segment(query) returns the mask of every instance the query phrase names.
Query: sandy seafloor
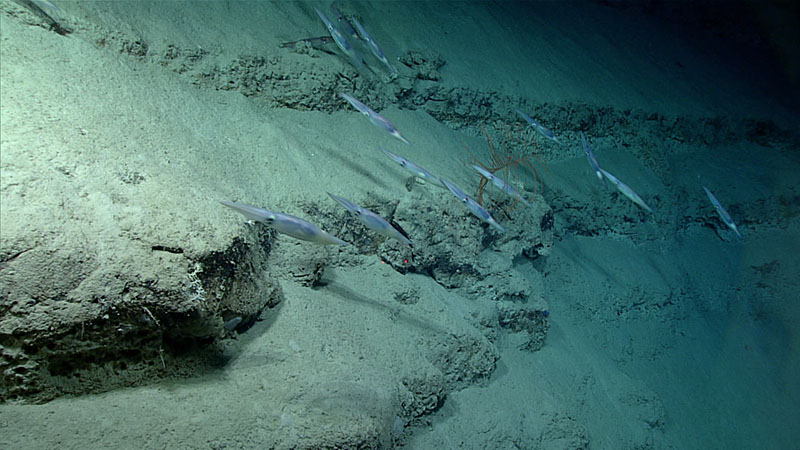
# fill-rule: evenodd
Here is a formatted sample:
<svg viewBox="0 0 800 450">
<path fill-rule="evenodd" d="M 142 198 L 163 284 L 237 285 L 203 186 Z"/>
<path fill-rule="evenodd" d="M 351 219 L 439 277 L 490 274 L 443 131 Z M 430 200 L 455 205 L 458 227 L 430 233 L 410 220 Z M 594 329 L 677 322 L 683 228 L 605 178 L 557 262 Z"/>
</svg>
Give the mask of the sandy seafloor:
<svg viewBox="0 0 800 450">
<path fill-rule="evenodd" d="M 708 117 L 772 121 L 782 137 L 734 138 L 708 144 L 687 136 L 636 142 L 658 155 L 657 164 L 642 162 L 611 128 L 590 137 L 600 163 L 640 193 L 656 212 L 650 217 L 597 181 L 582 153 L 577 129 L 553 129 L 568 145 L 547 151 L 550 175 L 543 195 L 556 216 L 553 252 L 536 265 L 538 295 L 548 306 L 550 326 L 544 347 L 536 351 L 520 350 L 515 334 L 503 334 L 492 342 L 498 357 L 494 371 L 484 380 L 453 388 L 428 414 L 407 422 L 396 416 L 391 387 L 411 365 L 423 364 L 424 336 L 471 326 L 464 318 L 491 303 L 446 290 L 424 274 L 400 274 L 373 258 L 358 266 L 328 268 L 324 287 L 311 289 L 283 282 L 284 301 L 230 345 L 229 362 L 213 372 L 36 404 L 12 401 L 0 406 L 0 448 L 293 448 L 316 442 L 422 449 L 479 448 L 688 448 L 800 449 L 800 263 L 799 120 L 779 64 L 734 40 L 661 21 L 638 8 L 595 3 L 342 2 L 341 9 L 361 16 L 404 77 L 406 69 L 394 59 L 407 50 L 433 51 L 442 57 L 440 85 L 511 96 L 536 105 L 586 104 L 596 108 L 694 119 Z M 472 148 L 486 148 L 480 137 L 437 120 L 423 110 L 390 106 L 380 109 L 414 145 L 392 140 L 347 106 L 331 112 L 278 106 L 235 89 L 219 90 L 153 56 L 169 48 L 192 49 L 222 67 L 241 55 L 282 55 L 302 72 L 305 61 L 347 67 L 334 48 L 300 55 L 278 47 L 278 43 L 326 34 L 308 2 L 57 2 L 75 32 L 64 37 L 47 29 L 15 3 L 3 0 L 0 33 L 3 235 L 13 229 L 49 230 L 53 221 L 79 228 L 143 225 L 158 228 L 236 226 L 244 219 L 217 204 L 227 198 L 300 215 L 299 201 L 327 201 L 326 190 L 361 202 L 369 192 L 384 197 L 403 197 L 405 174 L 376 150 L 380 144 L 473 190 L 477 179 L 460 161 L 464 141 Z M 102 193 L 119 173 L 139 173 L 146 181 L 135 191 L 116 193 L 148 204 L 151 212 L 103 213 L 113 202 Z M 702 191 L 700 179 L 714 191 L 740 226 L 741 241 L 722 226 Z M 424 299 L 412 308 L 385 308 L 381 295 L 411 285 Z M 98 35 L 148 44 L 147 55 L 99 43 Z M 33 203 L 13 210 L 21 179 Z M 300 79 L 293 88 L 298 99 L 308 95 Z M 282 235 L 280 245 L 296 245 Z"/>
</svg>

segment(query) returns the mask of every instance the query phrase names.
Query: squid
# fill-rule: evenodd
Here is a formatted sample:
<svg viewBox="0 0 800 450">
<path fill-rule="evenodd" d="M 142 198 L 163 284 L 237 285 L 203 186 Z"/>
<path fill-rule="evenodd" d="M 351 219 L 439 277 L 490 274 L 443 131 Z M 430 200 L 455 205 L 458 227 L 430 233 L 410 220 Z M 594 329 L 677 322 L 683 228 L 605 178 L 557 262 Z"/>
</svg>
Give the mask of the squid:
<svg viewBox="0 0 800 450">
<path fill-rule="evenodd" d="M 357 30 L 359 35 L 369 48 L 375 57 L 385 65 L 393 76 L 397 77 L 397 69 L 389 63 L 389 61 L 380 47 L 375 41 L 373 37 L 369 34 L 358 20 L 354 16 L 352 20 Z"/>
<path fill-rule="evenodd" d="M 302 240 L 324 245 L 349 245 L 348 243 L 322 230 L 317 226 L 297 217 L 244 204 L 228 201 L 221 201 L 222 204 L 244 215 L 247 219 L 263 223 L 278 232 Z"/>
<path fill-rule="evenodd" d="M 412 242 L 387 221 L 377 214 L 350 201 L 341 197 L 328 192 L 329 196 L 344 207 L 364 224 L 369 229 L 379 234 L 399 241 L 410 246 L 414 246 Z"/>
<path fill-rule="evenodd" d="M 460 200 L 464 202 L 468 209 L 478 218 L 496 229 L 502 233 L 506 230 L 496 222 L 487 210 L 482 207 L 479 203 L 466 194 L 459 188 L 450 182 L 443 178 L 440 178 L 441 182 Z"/>
<path fill-rule="evenodd" d="M 445 185 L 441 182 L 439 178 L 420 166 L 419 166 L 408 160 L 392 153 L 382 147 L 380 147 L 383 152 L 392 159 L 415 176 L 438 187 L 446 189 Z"/>
<path fill-rule="evenodd" d="M 395 126 L 385 118 L 349 94 L 341 93 L 340 95 L 352 105 L 356 109 L 363 114 L 376 126 L 382 129 L 394 137 L 409 145 L 412 145 L 407 139 L 403 137 Z"/>
<path fill-rule="evenodd" d="M 583 132 L 580 132 L 581 136 L 583 149 L 586 155 L 590 165 L 595 172 L 599 180 L 603 181 L 605 183 L 602 171 L 596 158 L 591 147 L 588 143 Z"/>
<path fill-rule="evenodd" d="M 530 203 L 524 199 L 522 195 L 516 190 L 505 180 L 493 174 L 484 168 L 477 165 L 472 165 L 473 168 L 481 174 L 481 175 L 489 180 L 502 191 L 508 195 L 519 200 L 527 206 L 532 207 Z"/>
<path fill-rule="evenodd" d="M 730 215 L 710 190 L 704 186 L 702 186 L 712 204 L 721 218 L 725 224 L 735 232 L 740 239 L 742 237 L 736 225 L 732 219 Z"/>
<path fill-rule="evenodd" d="M 553 131 L 543 125 L 525 113 L 518 109 L 514 110 L 524 119 L 535 129 L 541 134 L 545 137 L 563 146 L 563 143 L 554 135 Z"/>
<path fill-rule="evenodd" d="M 647 211 L 652 213 L 653 211 L 644 201 L 641 197 L 628 186 L 618 179 L 613 175 L 601 168 L 599 168 L 605 178 L 609 180 L 617 189 L 632 201 Z"/>
</svg>

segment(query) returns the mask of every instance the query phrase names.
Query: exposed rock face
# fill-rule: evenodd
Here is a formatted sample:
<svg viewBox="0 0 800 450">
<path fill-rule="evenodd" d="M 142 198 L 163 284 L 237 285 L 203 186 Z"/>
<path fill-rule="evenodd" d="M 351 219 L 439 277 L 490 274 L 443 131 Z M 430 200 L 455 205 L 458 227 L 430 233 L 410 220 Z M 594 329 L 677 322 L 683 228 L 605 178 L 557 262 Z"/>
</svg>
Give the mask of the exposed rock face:
<svg viewBox="0 0 800 450">
<path fill-rule="evenodd" d="M 509 231 L 497 235 L 446 193 L 435 202 L 413 181 L 397 198 L 353 199 L 398 224 L 414 238 L 414 249 L 373 235 L 338 209 L 292 199 L 279 207 L 301 208 L 307 217 L 355 245 L 347 249 L 319 248 L 277 236 L 262 225 L 248 225 L 216 204 L 222 195 L 259 199 L 271 184 L 240 174 L 228 159 L 213 159 L 207 142 L 179 143 L 169 140 L 169 130 L 151 138 L 157 126 L 144 120 L 164 110 L 118 112 L 120 125 L 90 128 L 99 112 L 70 110 L 78 95 L 57 89 L 29 94 L 22 78 L 33 78 L 45 90 L 51 79 L 36 72 L 36 64 L 20 67 L 21 77 L 4 67 L 3 102 L 21 105 L 22 115 L 4 116 L 0 235 L 0 400 L 45 401 L 61 395 L 92 393 L 179 376 L 194 376 L 220 365 L 224 338 L 249 329 L 258 319 L 275 320 L 269 313 L 290 292 L 287 303 L 327 286 L 325 299 L 364 307 L 344 312 L 308 301 L 275 329 L 264 327 L 267 341 L 280 330 L 288 351 L 268 341 L 257 355 L 236 362 L 247 375 L 236 379 L 252 389 L 261 404 L 281 406 L 302 400 L 300 407 L 277 414 L 279 448 L 387 447 L 387 429 L 422 420 L 441 406 L 451 391 L 488 380 L 497 365 L 497 336 L 508 332 L 519 346 L 531 351 L 542 347 L 550 323 L 536 262 L 550 254 L 556 220 L 549 202 L 570 231 L 593 235 L 612 222 L 644 220 L 629 210 L 611 211 L 599 204 L 580 204 L 565 196 L 533 197 L 534 208 L 512 208 L 500 219 L 502 203 L 491 211 Z M 129 31 L 105 29 L 90 23 L 70 23 L 80 56 L 114 55 L 142 72 L 141 92 L 145 92 L 154 70 L 175 74 L 164 94 L 183 88 L 206 95 L 239 93 L 263 112 L 277 109 L 333 113 L 348 107 L 338 94 L 348 90 L 379 111 L 389 105 L 422 110 L 441 123 L 475 136 L 484 124 L 517 122 L 513 109 L 520 106 L 558 130 L 582 130 L 613 145 L 624 145 L 658 177 L 669 177 L 669 164 L 648 142 L 668 139 L 686 147 L 740 141 L 769 144 L 777 139 L 796 144 L 797 136 L 765 121 L 718 118 L 686 118 L 577 103 L 534 104 L 523 98 L 441 83 L 445 59 L 430 51 L 409 50 L 400 57 L 404 71 L 390 84 L 365 76 L 306 45 L 294 52 L 267 50 L 262 54 L 226 55 L 167 43 L 149 42 Z M 574 448 L 588 448 L 586 430 L 571 417 L 554 416 L 539 441 Z M 648 428 L 663 428 L 665 412 L 655 396 L 636 393 L 620 397 L 624 403 L 641 406 L 641 420 Z M 325 333 L 297 325 L 319 324 L 309 311 L 332 314 L 356 338 L 318 345 Z M 402 336 L 403 345 L 375 345 L 370 325 L 377 323 Z M 378 271 L 375 255 L 394 270 L 380 286 L 358 286 Z M 2 20 L 34 24 L 37 20 L 2 1 Z M 796 196 L 765 206 L 793 218 Z M 286 380 L 287 372 L 296 377 L 279 402 L 269 389 Z M 271 418 L 253 414 L 249 424 L 236 431 L 251 434 Z M 342 288 L 324 277 L 328 268 L 340 269 L 349 285 Z M 454 292 L 476 302 L 468 307 L 440 301 Z M 619 304 L 605 312 L 610 320 L 624 319 L 631 309 Z M 322 385 L 306 371 L 310 363 L 335 381 Z M 655 297 L 642 305 L 664 310 L 676 302 Z M 236 159 L 268 165 L 252 153 L 233 149 Z M 38 137 L 43 131 L 57 136 L 59 146 L 40 145 Z M 403 355 L 377 353 L 416 349 L 406 365 L 396 364 Z M 377 391 L 362 387 L 360 375 L 382 384 Z M 343 414 L 320 428 L 332 405 Z M 101 92 L 93 101 L 106 104 L 119 92 Z M 433 287 L 407 279 L 421 274 L 437 282 Z M 214 445 L 230 445 L 228 428 Z M 257 434 L 241 446 L 265 445 Z M 230 412 L 241 406 L 232 398 L 225 405 Z M 573 158 L 550 151 L 548 160 Z M 219 126 L 243 135 L 253 130 Z M 195 99 L 183 91 L 172 100 Z M 269 142 L 287 145 L 280 133 Z M 79 124 L 63 117 L 89 117 Z M 264 385 L 251 381 L 267 374 Z M 575 133 L 563 139 L 576 145 Z M 305 333 L 315 338 L 297 344 Z M 385 381 L 392 369 L 398 380 Z"/>
<path fill-rule="evenodd" d="M 225 321 L 238 315 L 246 325 L 256 319 L 263 309 L 280 302 L 280 291 L 266 267 L 270 236 L 262 230 L 249 236 L 253 244 L 236 237 L 227 248 L 201 255 L 194 261 L 179 249 L 154 247 L 149 250 L 119 239 L 111 247 L 101 245 L 114 239 L 95 229 L 94 241 L 85 240 L 82 228 L 65 227 L 56 230 L 61 236 L 49 242 L 30 242 L 31 235 L 16 235 L 12 245 L 4 246 L 0 269 L 1 300 L 0 333 L 2 381 L 1 399 L 45 400 L 61 394 L 76 394 L 107 389 L 198 368 L 211 362 L 209 351 L 198 352 L 223 334 Z M 4 208 L 14 208 L 14 202 L 4 198 Z"/>
</svg>

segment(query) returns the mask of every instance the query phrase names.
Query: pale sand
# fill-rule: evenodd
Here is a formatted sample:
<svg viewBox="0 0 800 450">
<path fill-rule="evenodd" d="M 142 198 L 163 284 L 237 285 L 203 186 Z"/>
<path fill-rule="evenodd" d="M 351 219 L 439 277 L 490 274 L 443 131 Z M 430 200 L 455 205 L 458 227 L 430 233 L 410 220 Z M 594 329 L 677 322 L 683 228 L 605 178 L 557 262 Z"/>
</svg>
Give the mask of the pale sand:
<svg viewBox="0 0 800 450">
<path fill-rule="evenodd" d="M 698 149 L 675 142 L 654 142 L 674 176 L 665 181 L 608 137 L 592 141 L 601 164 L 648 198 L 659 197 L 654 220 L 629 226 L 597 225 L 599 236 L 582 236 L 563 229 L 568 220 L 556 214 L 557 243 L 541 270 L 553 325 L 542 351 L 520 352 L 516 335 L 503 335 L 496 345 L 500 358 L 490 381 L 452 392 L 426 426 L 391 431 L 399 408 L 394 392 L 404 376 L 436 378 L 428 345 L 449 334 L 479 335 L 469 317 L 492 308 L 446 291 L 425 275 L 400 275 L 375 260 L 358 267 L 330 270 L 325 287 L 313 289 L 284 284 L 286 302 L 232 345 L 231 361 L 217 372 L 184 383 L 158 384 L 32 406 L 0 406 L 1 443 L 6 448 L 221 448 L 289 447 L 334 442 L 388 442 L 392 435 L 407 439 L 407 448 L 577 448 L 588 442 L 592 448 L 788 448 L 798 441 L 800 378 L 797 291 L 797 157 L 788 152 L 789 144 L 766 147 L 747 141 Z M 414 145 L 409 147 L 389 138 L 352 110 L 329 113 L 266 108 L 237 92 L 197 88 L 167 68 L 98 47 L 75 34 L 66 38 L 2 14 L 2 189 L 14 190 L 14 178 L 29 180 L 29 170 L 41 171 L 32 192 L 55 192 L 52 202 L 3 213 L 2 227 L 28 228 L 47 233 L 53 221 L 73 221 L 76 227 L 156 227 L 189 250 L 199 253 L 229 239 L 242 218 L 217 204 L 221 200 L 241 201 L 300 215 L 300 201 L 327 202 L 326 190 L 358 201 L 370 193 L 389 199 L 403 196 L 406 174 L 377 150 L 378 143 L 472 190 L 475 176 L 457 161 L 463 147 L 485 148 L 482 140 L 454 131 L 421 110 L 381 109 Z M 412 3 L 352 4 L 391 57 L 406 49 L 433 49 L 445 58 L 441 84 L 517 95 L 534 104 L 576 102 L 687 117 L 750 117 L 797 124 L 797 117 L 768 94 L 769 86 L 750 84 L 754 68 L 731 63 L 713 48 L 698 48 L 635 12 L 595 5 L 530 4 L 538 14 L 524 23 L 510 20 L 508 4 Z M 276 51 L 277 43 L 325 34 L 309 4 L 123 2 L 65 3 L 57 3 L 84 24 L 140 36 L 156 50 L 170 44 L 208 49 L 220 64 L 242 55 Z M 581 223 L 604 223 L 602 216 L 635 216 L 627 199 L 614 197 L 593 176 L 575 140 L 578 130 L 557 130 L 570 136 L 570 147 L 552 160 L 547 198 L 593 206 Z M 698 174 L 743 223 L 744 242 L 725 242 L 694 217 L 715 217 L 699 185 Z M 422 291 L 421 303 L 402 309 L 386 295 L 410 286 Z M 119 174 L 137 172 L 148 180 L 136 192 L 118 184 Z M 48 164 L 27 159 L 31 148 L 50 148 Z M 60 198 L 67 204 L 67 212 L 51 213 Z M 70 215 L 71 211 L 97 211 L 96 217 Z M 449 199 L 447 192 L 431 189 L 430 195 Z M 776 260 L 775 270 L 754 270 Z M 137 195 L 122 207 L 116 198 Z"/>
</svg>

